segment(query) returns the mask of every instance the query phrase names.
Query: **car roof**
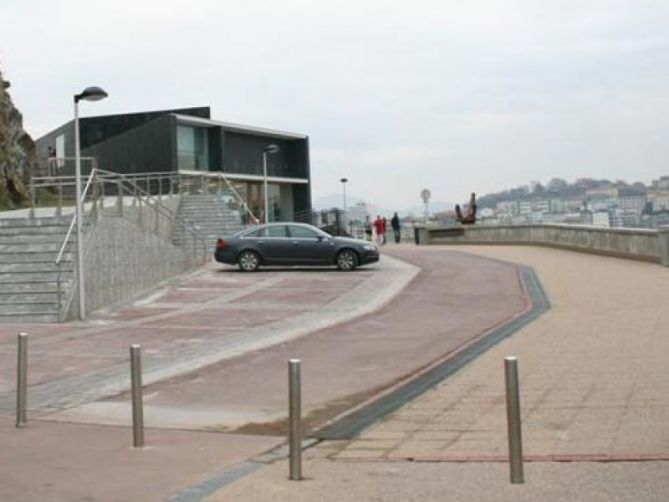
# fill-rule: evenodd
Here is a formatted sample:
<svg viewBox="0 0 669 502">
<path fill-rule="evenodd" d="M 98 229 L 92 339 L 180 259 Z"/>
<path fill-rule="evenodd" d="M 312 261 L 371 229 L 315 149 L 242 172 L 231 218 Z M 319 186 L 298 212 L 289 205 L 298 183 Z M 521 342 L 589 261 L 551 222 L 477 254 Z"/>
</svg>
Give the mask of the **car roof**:
<svg viewBox="0 0 669 502">
<path fill-rule="evenodd" d="M 309 224 L 297 222 L 285 221 L 287 222 L 275 222 L 257 225 L 251 227 L 244 230 L 236 235 L 245 235 L 245 234 L 259 229 L 277 226 L 291 225 L 292 226 L 299 226 L 311 229 L 321 232 L 323 232 L 317 227 Z"/>
</svg>

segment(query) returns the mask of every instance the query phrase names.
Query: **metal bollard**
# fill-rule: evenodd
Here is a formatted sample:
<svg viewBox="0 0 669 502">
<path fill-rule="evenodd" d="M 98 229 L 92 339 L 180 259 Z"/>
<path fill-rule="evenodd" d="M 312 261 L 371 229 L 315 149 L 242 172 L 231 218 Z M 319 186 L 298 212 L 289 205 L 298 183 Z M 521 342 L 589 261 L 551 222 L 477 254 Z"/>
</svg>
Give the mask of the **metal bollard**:
<svg viewBox="0 0 669 502">
<path fill-rule="evenodd" d="M 510 478 L 512 484 L 524 483 L 522 445 L 521 417 L 518 375 L 518 362 L 516 357 L 505 357 L 505 370 L 507 413 L 508 434 L 510 473 Z"/>
<path fill-rule="evenodd" d="M 134 447 L 144 447 L 144 441 L 143 405 L 142 382 L 141 357 L 141 345 L 130 345 L 131 378 L 132 400 L 133 439 L 133 443 Z"/>
<path fill-rule="evenodd" d="M 289 453 L 289 480 L 302 480 L 301 457 L 301 374 L 300 368 L 301 360 L 292 358 L 289 362 L 289 424 L 288 431 Z"/>
<path fill-rule="evenodd" d="M 27 367 L 28 361 L 27 357 L 28 343 L 28 333 L 18 333 L 18 340 L 17 375 L 17 395 L 16 418 L 16 427 L 22 427 L 27 426 Z"/>
</svg>

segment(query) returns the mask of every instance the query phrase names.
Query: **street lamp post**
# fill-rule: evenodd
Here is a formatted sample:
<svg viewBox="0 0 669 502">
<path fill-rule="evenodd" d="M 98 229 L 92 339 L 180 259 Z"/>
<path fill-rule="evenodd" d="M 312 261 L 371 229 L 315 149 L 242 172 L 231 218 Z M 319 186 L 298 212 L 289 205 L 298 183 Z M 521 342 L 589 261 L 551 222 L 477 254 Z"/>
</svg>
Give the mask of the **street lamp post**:
<svg viewBox="0 0 669 502">
<path fill-rule="evenodd" d="M 427 226 L 429 214 L 428 213 L 428 205 L 431 195 L 431 193 L 429 189 L 423 189 L 421 192 L 421 199 L 423 200 L 424 206 L 424 217 L 425 223 Z"/>
<path fill-rule="evenodd" d="M 275 153 L 279 151 L 279 147 L 274 144 L 270 144 L 263 149 L 263 177 L 264 207 L 264 224 L 269 222 L 269 217 L 268 209 L 269 211 L 268 200 L 268 191 L 267 168 L 267 155 Z"/>
<path fill-rule="evenodd" d="M 76 222 L 77 254 L 78 302 L 79 300 L 79 318 L 83 320 L 86 316 L 85 303 L 84 271 L 83 262 L 83 241 L 82 236 L 83 204 L 81 198 L 82 194 L 81 179 L 81 160 L 80 145 L 79 122 L 78 104 L 80 100 L 93 101 L 97 101 L 105 98 L 109 95 L 102 88 L 93 86 L 94 87 L 87 87 L 82 93 L 74 95 L 75 143 L 75 180 L 76 202 L 75 208 Z"/>
<path fill-rule="evenodd" d="M 343 208 L 345 215 L 347 212 L 346 189 L 346 184 L 349 180 L 347 178 L 343 177 L 340 181 L 342 183 L 343 193 Z"/>
<path fill-rule="evenodd" d="M 343 228 L 345 233 L 347 226 L 347 212 L 346 189 L 346 184 L 348 180 L 345 176 L 339 180 L 342 184 L 343 194 L 343 212 L 340 224 Z"/>
</svg>

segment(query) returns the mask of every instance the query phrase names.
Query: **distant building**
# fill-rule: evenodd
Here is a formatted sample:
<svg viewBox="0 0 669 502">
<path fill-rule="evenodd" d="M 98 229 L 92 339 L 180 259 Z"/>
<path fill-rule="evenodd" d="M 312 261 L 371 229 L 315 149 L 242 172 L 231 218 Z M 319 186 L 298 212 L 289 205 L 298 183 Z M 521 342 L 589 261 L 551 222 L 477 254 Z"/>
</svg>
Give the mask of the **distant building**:
<svg viewBox="0 0 669 502">
<path fill-rule="evenodd" d="M 509 215 L 514 216 L 519 214 L 518 201 L 501 201 L 497 203 L 496 208 L 498 212 Z"/>
<path fill-rule="evenodd" d="M 518 202 L 518 214 L 525 216 L 525 215 L 529 215 L 532 211 L 532 202 L 529 200 L 521 200 L 519 201 Z"/>
<path fill-rule="evenodd" d="M 353 206 L 347 208 L 348 212 L 347 217 L 349 222 L 354 223 L 365 223 L 366 217 L 370 215 L 369 210 L 367 203 L 363 202 L 358 202 Z"/>
<path fill-rule="evenodd" d="M 610 226 L 619 228 L 622 227 L 641 227 L 641 213 L 637 213 L 636 211 L 632 211 L 619 209 L 613 209 L 609 212 L 610 218 Z"/>
<path fill-rule="evenodd" d="M 656 212 L 664 210 L 669 210 L 669 191 L 665 193 L 660 192 L 652 195 L 651 200 L 652 211 Z"/>
<path fill-rule="evenodd" d="M 600 227 L 610 227 L 610 217 L 608 211 L 597 211 L 592 214 L 592 225 Z"/>
<path fill-rule="evenodd" d="M 617 199 L 617 205 L 619 210 L 623 213 L 630 213 L 640 215 L 644 210 L 646 206 L 646 194 L 635 189 L 620 189 Z"/>
<path fill-rule="evenodd" d="M 669 176 L 664 176 L 662 177 L 661 177 L 657 180 L 653 180 L 651 185 L 654 190 L 665 190 L 669 191 Z"/>
</svg>

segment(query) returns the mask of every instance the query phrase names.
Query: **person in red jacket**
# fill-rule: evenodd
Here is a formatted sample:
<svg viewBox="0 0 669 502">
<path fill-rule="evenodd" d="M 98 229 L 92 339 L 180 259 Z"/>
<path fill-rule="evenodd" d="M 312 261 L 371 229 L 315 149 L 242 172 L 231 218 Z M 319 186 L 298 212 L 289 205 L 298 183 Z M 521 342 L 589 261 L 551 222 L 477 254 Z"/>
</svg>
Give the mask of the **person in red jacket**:
<svg viewBox="0 0 669 502">
<path fill-rule="evenodd" d="M 384 243 L 385 225 L 384 220 L 378 214 L 374 224 L 376 232 L 376 239 L 377 245 L 381 245 Z"/>
</svg>

